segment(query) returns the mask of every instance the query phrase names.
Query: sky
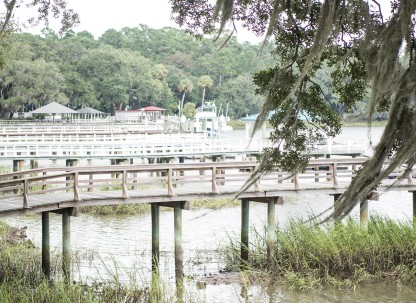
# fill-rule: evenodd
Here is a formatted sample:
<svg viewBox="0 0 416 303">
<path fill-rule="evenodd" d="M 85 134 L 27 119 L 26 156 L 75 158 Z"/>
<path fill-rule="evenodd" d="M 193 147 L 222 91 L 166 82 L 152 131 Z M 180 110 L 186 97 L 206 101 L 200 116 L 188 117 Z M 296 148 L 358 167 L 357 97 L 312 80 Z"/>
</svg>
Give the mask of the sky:
<svg viewBox="0 0 416 303">
<path fill-rule="evenodd" d="M 97 38 L 103 34 L 108 29 L 112 28 L 118 30 L 124 27 L 135 27 L 142 23 L 152 28 L 160 28 L 169 26 L 178 28 L 175 22 L 171 20 L 171 14 L 169 0 L 119 0 L 115 1 L 101 0 L 68 0 L 68 6 L 80 15 L 81 23 L 73 30 L 77 32 L 85 30 L 90 32 Z M 237 39 L 241 42 L 248 41 L 255 43 L 262 41 L 261 38 L 257 37 L 241 28 L 238 30 Z M 16 12 L 16 16 L 21 21 L 27 20 L 31 13 L 28 9 L 21 7 Z M 36 28 L 28 28 L 24 30 L 35 34 L 39 33 L 44 26 Z M 56 22 L 51 22 L 50 27 L 57 32 L 60 25 Z"/>
</svg>

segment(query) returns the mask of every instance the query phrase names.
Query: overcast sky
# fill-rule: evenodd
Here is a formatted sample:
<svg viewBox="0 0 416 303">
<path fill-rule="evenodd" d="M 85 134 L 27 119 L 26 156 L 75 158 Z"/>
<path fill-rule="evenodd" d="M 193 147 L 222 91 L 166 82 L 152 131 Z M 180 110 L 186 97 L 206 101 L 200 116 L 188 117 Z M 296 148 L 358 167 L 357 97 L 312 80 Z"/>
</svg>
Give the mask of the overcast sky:
<svg viewBox="0 0 416 303">
<path fill-rule="evenodd" d="M 115 1 L 101 0 L 68 0 L 68 6 L 80 15 L 81 23 L 73 30 L 77 32 L 85 30 L 91 32 L 95 37 L 99 37 L 108 29 L 112 28 L 118 30 L 124 27 L 135 27 L 142 23 L 152 28 L 160 28 L 168 26 L 173 27 L 178 27 L 171 19 L 170 5 L 168 0 L 119 0 Z M 239 28 L 237 36 L 240 42 L 249 41 L 255 43 L 260 42 L 261 38 L 255 36 Z M 26 20 L 31 13 L 26 9 L 22 7 L 15 13 L 21 22 Z M 59 26 L 56 22 L 52 22 L 50 27 L 56 31 L 59 31 Z M 39 33 L 41 28 L 25 30 L 33 33 Z"/>
</svg>

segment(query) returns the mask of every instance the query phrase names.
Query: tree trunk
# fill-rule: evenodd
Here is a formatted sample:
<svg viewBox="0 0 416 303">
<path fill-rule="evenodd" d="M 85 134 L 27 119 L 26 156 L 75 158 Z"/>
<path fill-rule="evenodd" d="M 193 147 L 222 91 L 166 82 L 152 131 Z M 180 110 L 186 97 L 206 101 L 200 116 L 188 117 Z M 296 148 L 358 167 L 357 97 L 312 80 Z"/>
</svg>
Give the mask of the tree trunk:
<svg viewBox="0 0 416 303">
<path fill-rule="evenodd" d="M 186 93 L 185 91 L 184 93 L 180 104 L 179 111 L 179 117 L 181 117 L 183 105 L 184 105 L 184 101 Z"/>
<path fill-rule="evenodd" d="M 204 105 L 205 91 L 205 89 L 207 88 L 203 87 L 203 91 L 202 100 L 202 107 Z"/>
</svg>

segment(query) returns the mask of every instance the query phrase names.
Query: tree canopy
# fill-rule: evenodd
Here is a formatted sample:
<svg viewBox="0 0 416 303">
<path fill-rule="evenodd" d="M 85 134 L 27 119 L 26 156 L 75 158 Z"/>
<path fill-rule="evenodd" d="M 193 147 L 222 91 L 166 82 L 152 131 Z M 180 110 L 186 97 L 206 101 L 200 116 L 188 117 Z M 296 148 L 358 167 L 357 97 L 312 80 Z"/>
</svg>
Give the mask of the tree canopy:
<svg viewBox="0 0 416 303">
<path fill-rule="evenodd" d="M 275 111 L 270 121 L 273 127 L 271 138 L 276 146 L 263 151 L 259 168 L 253 175 L 251 182 L 261 174 L 273 167 L 278 166 L 294 173 L 303 169 L 308 161 L 307 152 L 312 145 L 326 136 L 335 136 L 341 132 L 342 119 L 318 78 L 324 68 L 332 69 L 330 87 L 345 111 L 351 111 L 370 93 L 368 108 L 369 124 L 377 111 L 389 110 L 389 118 L 381 139 L 375 149 L 374 154 L 360 171 L 338 201 L 337 214 L 329 213 L 324 219 L 344 217 L 399 165 L 408 167 L 402 177 L 407 177 L 416 160 L 416 131 L 416 107 L 415 22 L 416 0 L 371 1 L 355 0 L 229 0 L 217 0 L 215 5 L 210 1 L 170 0 L 174 18 L 181 25 L 187 26 L 189 32 L 197 36 L 214 33 L 219 36 L 229 22 L 233 28 L 237 23 L 259 35 L 274 39 L 275 53 L 281 59 L 274 67 L 261 70 L 254 77 L 257 93 L 266 95 L 266 99 L 256 123 L 257 128 L 266 119 L 270 111 Z"/>
</svg>

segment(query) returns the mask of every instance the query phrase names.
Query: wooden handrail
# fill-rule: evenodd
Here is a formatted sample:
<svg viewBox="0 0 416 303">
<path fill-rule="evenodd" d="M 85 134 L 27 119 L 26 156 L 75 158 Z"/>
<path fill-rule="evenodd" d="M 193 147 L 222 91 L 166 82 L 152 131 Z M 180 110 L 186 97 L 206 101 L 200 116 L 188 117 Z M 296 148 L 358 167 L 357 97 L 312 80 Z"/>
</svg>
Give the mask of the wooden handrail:
<svg viewBox="0 0 416 303">
<path fill-rule="evenodd" d="M 242 186 L 249 177 L 256 166 L 256 162 L 216 162 L 210 163 L 165 164 L 101 166 L 95 167 L 71 167 L 51 168 L 23 171 L 15 175 L 6 174 L 8 177 L 19 176 L 25 176 L 25 178 L 15 179 L 0 182 L 0 201 L 5 198 L 20 197 L 23 208 L 30 208 L 30 196 L 48 193 L 73 191 L 73 201 L 82 201 L 82 192 L 98 190 L 105 188 L 111 188 L 118 191 L 118 198 L 126 199 L 137 194 L 142 190 L 141 185 L 164 188 L 168 187 L 166 196 L 175 197 L 175 190 L 179 191 L 178 184 L 194 184 L 200 188 L 198 184 L 205 184 L 200 193 L 213 194 L 219 194 L 229 184 Z M 254 192 L 262 191 L 263 186 L 272 184 L 275 189 L 281 186 L 297 190 L 306 189 L 314 186 L 316 178 L 320 179 L 324 185 L 334 189 L 340 188 L 340 180 L 349 180 L 355 176 L 353 168 L 360 165 L 365 159 L 343 159 L 339 160 L 333 159 L 321 161 L 312 161 L 304 172 L 294 175 L 281 171 L 273 171 L 254 182 L 250 189 Z M 148 174 L 157 172 L 165 172 L 164 176 L 160 175 L 152 177 Z M 409 176 L 407 186 L 413 185 L 413 178 Z M 293 185 L 285 181 L 288 177 L 293 177 Z M 318 166 L 329 168 L 325 170 L 314 170 Z M 210 172 L 210 174 L 199 175 L 200 170 Z M 220 179 L 217 173 L 223 169 Z M 31 176 L 36 170 L 39 175 Z M 282 184 L 278 184 L 278 180 L 283 180 Z M 111 177 L 117 174 L 118 178 Z M 345 170 L 345 166 L 351 167 Z M 179 174 L 185 172 L 184 176 Z M 210 188 L 205 187 L 209 184 Z"/>
</svg>

